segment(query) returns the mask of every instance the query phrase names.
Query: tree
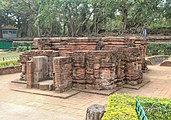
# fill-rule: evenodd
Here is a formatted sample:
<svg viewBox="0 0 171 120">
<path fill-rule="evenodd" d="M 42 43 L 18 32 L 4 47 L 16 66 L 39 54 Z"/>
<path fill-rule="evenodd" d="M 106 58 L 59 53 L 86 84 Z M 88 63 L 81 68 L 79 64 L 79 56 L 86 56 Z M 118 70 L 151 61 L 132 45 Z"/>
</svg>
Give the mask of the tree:
<svg viewBox="0 0 171 120">
<path fill-rule="evenodd" d="M 151 28 L 161 28 L 166 26 L 171 27 L 171 4 L 170 0 L 164 0 L 166 1 L 160 0 L 14 0 L 0 0 L 0 14 L 1 12 L 0 26 L 10 24 L 15 26 L 18 28 L 19 36 L 31 36 L 29 37 L 36 36 L 78 36 L 97 35 L 103 32 L 115 33 L 120 34 L 135 33 L 139 33 L 142 27 L 146 23 Z"/>
</svg>

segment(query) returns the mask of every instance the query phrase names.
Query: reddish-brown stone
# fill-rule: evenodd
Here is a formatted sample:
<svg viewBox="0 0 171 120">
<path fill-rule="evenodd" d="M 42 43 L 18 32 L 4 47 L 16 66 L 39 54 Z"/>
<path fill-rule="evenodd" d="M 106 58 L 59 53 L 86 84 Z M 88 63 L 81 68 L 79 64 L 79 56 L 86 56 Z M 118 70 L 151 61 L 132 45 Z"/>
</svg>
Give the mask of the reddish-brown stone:
<svg viewBox="0 0 171 120">
<path fill-rule="evenodd" d="M 54 79 L 54 87 L 56 91 L 63 92 L 67 90 L 72 86 L 77 88 L 90 89 L 112 89 L 117 86 L 121 86 L 124 84 L 136 85 L 142 82 L 142 70 L 146 69 L 145 54 L 146 50 L 146 42 L 142 39 L 131 37 L 133 38 L 117 37 L 104 37 L 100 38 L 92 37 L 91 38 L 85 37 L 77 37 L 79 38 L 71 37 L 62 37 L 58 38 L 34 38 L 34 46 L 35 50 L 25 52 L 24 54 L 20 56 L 20 62 L 22 63 L 23 67 L 22 73 L 23 79 L 28 79 L 24 77 L 30 75 L 27 71 L 29 66 L 25 63 L 30 60 L 35 56 L 47 56 L 48 60 L 48 79 Z M 98 47 L 99 39 L 104 45 Z M 101 49 L 96 50 L 99 47 Z"/>
<path fill-rule="evenodd" d="M 67 57 L 55 57 L 53 61 L 54 79 L 54 83 L 55 91 L 62 92 L 63 92 L 71 88 L 72 79 L 71 75 L 72 67 L 70 61 L 71 58 Z"/>
<path fill-rule="evenodd" d="M 0 67 L 0 75 L 8 74 L 19 73 L 23 70 L 22 69 L 21 65 L 16 65 L 18 66 L 12 66 L 4 67 Z"/>
<path fill-rule="evenodd" d="M 27 86 L 28 88 L 32 88 L 34 85 L 34 72 L 33 65 L 33 61 L 28 61 L 26 62 L 27 68 L 26 72 L 27 74 L 26 73 Z"/>
</svg>

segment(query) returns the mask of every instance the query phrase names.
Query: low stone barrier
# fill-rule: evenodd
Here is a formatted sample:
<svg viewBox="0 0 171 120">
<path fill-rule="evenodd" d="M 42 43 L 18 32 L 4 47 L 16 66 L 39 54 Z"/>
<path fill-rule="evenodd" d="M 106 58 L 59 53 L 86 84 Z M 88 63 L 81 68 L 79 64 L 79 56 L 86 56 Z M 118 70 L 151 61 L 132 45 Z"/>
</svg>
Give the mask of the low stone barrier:
<svg viewBox="0 0 171 120">
<path fill-rule="evenodd" d="M 12 66 L 4 67 L 0 67 L 0 75 L 8 74 L 17 73 L 21 72 L 21 65 L 16 65 L 18 66 Z"/>
<path fill-rule="evenodd" d="M 156 65 L 161 63 L 165 60 L 168 60 L 169 56 L 167 55 L 155 55 L 157 56 L 152 56 L 147 58 L 147 60 L 149 60 L 150 61 L 152 65 Z"/>
<path fill-rule="evenodd" d="M 160 65 L 161 66 L 167 66 L 171 67 L 171 60 L 167 60 L 163 61 Z"/>
</svg>

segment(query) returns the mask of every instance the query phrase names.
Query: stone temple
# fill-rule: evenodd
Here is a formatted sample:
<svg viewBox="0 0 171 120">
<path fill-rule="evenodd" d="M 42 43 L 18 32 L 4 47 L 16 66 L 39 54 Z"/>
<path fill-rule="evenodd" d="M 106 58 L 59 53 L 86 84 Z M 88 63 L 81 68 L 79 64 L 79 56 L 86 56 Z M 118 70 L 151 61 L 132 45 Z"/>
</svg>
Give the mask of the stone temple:
<svg viewBox="0 0 171 120">
<path fill-rule="evenodd" d="M 127 38 L 125 37 L 63 37 L 47 37 L 43 38 L 35 38 L 33 44 L 33 50 L 27 51 L 23 53 L 20 57 L 20 61 L 22 65 L 22 72 L 20 80 L 26 82 L 28 88 L 35 88 L 43 90 L 53 90 L 59 92 L 64 92 L 70 89 L 75 88 L 79 89 L 100 90 L 111 90 L 125 85 L 136 86 L 143 82 L 143 73 L 146 69 L 145 57 L 146 49 L 146 41 L 140 38 L 132 37 Z"/>
</svg>

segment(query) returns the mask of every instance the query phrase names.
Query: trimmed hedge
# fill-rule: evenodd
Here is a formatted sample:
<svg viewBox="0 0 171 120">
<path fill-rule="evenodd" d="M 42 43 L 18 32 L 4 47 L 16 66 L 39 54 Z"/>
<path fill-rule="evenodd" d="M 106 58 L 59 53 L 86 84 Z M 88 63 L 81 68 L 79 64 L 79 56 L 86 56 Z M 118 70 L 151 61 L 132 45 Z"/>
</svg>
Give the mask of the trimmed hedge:
<svg viewBox="0 0 171 120">
<path fill-rule="evenodd" d="M 147 46 L 147 56 L 158 55 L 171 55 L 171 43 L 167 42 L 165 43 L 148 43 Z"/>
<path fill-rule="evenodd" d="M 103 117 L 102 120 L 138 120 L 138 118 L 137 114 L 135 110 L 135 98 L 129 95 L 123 94 L 124 95 L 120 94 L 115 94 L 110 96 L 109 95 L 108 104 L 106 110 L 106 112 L 105 112 Z"/>
<path fill-rule="evenodd" d="M 158 98 L 142 97 L 138 97 L 140 98 L 139 101 L 144 109 L 145 113 L 146 111 L 146 116 L 147 116 L 149 120 L 171 120 L 171 99 L 165 98 Z"/>
<path fill-rule="evenodd" d="M 13 42 L 13 47 L 17 47 L 16 48 L 20 46 L 32 46 L 32 43 L 30 42 Z"/>
<path fill-rule="evenodd" d="M 153 98 L 147 97 L 137 96 L 133 96 L 126 94 L 114 94 L 110 96 L 109 95 L 108 104 L 106 110 L 102 119 L 103 120 L 139 120 L 139 119 L 135 110 L 136 100 L 137 97 L 139 98 L 139 101 L 144 109 L 145 112 L 149 120 L 160 120 L 164 118 L 166 120 L 171 120 L 171 100 L 167 98 Z"/>
<path fill-rule="evenodd" d="M 21 51 L 22 52 L 27 50 L 31 50 L 32 48 L 32 43 L 30 42 L 13 42 L 13 47 L 18 49 L 17 50 L 17 51 Z"/>
</svg>

